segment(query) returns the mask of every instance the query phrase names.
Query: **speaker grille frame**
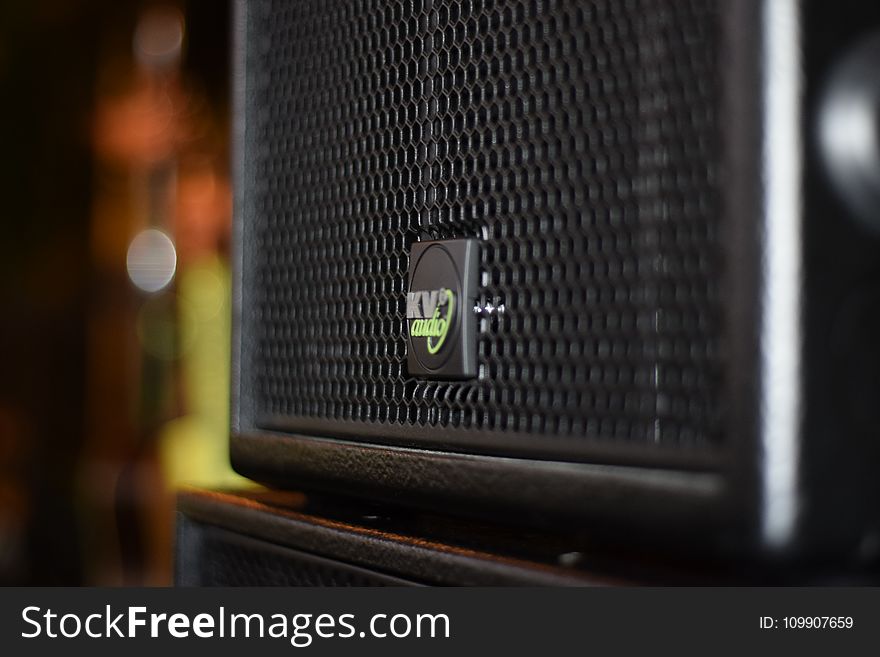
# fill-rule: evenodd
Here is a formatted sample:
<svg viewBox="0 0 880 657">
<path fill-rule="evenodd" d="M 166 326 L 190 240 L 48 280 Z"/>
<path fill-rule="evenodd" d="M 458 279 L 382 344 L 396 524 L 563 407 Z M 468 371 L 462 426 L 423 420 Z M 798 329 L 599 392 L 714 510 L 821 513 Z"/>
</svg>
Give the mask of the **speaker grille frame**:
<svg viewBox="0 0 880 657">
<path fill-rule="evenodd" d="M 254 429 L 461 450 L 476 453 L 615 463 L 715 468 L 725 459 L 726 363 L 719 355 L 725 334 L 721 200 L 716 179 L 720 174 L 722 97 L 714 82 L 724 57 L 719 44 L 722 0 L 653 5 L 651 0 L 614 4 L 600 0 L 563 7 L 542 17 L 528 2 L 515 3 L 525 17 L 500 17 L 495 36 L 509 46 L 465 61 L 476 42 L 468 26 L 494 20 L 493 2 L 475 3 L 471 16 L 436 17 L 460 5 L 415 3 L 417 15 L 391 18 L 424 32 L 393 41 L 372 38 L 388 28 L 342 5 L 317 4 L 364 20 L 364 35 L 349 25 L 312 44 L 308 36 L 343 18 L 326 9 L 309 14 L 303 2 L 282 12 L 304 12 L 316 25 L 303 24 L 301 52 L 271 42 L 273 28 L 292 41 L 289 25 L 272 11 L 260 17 L 262 3 L 248 2 L 261 42 L 244 55 L 275 66 L 241 71 L 248 89 L 243 104 L 248 218 L 242 227 L 244 272 L 242 382 L 246 386 L 248 422 Z M 419 238 L 482 237 L 482 299 L 504 301 L 507 313 L 480 321 L 479 378 L 471 383 L 426 381 L 406 376 L 403 308 L 407 246 Z M 498 60 L 513 68 L 490 79 L 513 86 L 532 79 L 534 90 L 501 92 L 484 100 L 461 101 L 479 85 L 466 77 Z M 345 34 L 376 49 L 381 65 L 349 80 Z M 381 107 L 356 112 L 369 91 L 385 93 L 401 125 L 377 126 Z M 403 94 L 393 75 L 411 75 L 435 91 Z M 309 70 L 307 54 L 335 43 L 326 56 L 327 76 Z M 572 79 L 553 76 L 589 54 L 595 58 Z M 360 94 L 335 113 L 333 102 L 363 85 Z M 611 113 L 606 125 L 590 128 L 588 113 Z M 595 24 L 555 26 L 585 16 L 596 16 Z M 524 139 L 522 134 L 545 126 L 548 134 Z M 683 25 L 696 30 L 688 40 L 675 31 Z M 348 235 L 354 219 L 365 232 Z M 290 76 L 301 69 L 302 89 Z M 559 39 L 544 34 L 553 24 Z"/>
<path fill-rule="evenodd" d="M 324 500 L 313 507 L 308 496 L 295 492 L 263 491 L 215 491 L 191 489 L 178 494 L 175 557 L 175 583 L 185 586 L 228 585 L 304 585 L 471 586 L 586 586 L 624 583 L 618 568 L 610 567 L 608 572 L 591 572 L 582 568 L 564 566 L 556 562 L 556 545 L 539 550 L 540 558 L 511 554 L 493 541 L 476 540 L 456 522 L 463 535 L 448 534 L 442 517 L 424 521 L 435 530 L 426 534 L 407 522 L 402 528 L 393 507 L 379 511 L 383 517 L 372 515 L 379 509 L 374 505 L 363 508 L 348 503 L 341 518 L 337 504 Z M 484 538 L 490 530 L 495 541 L 500 535 L 498 526 L 486 527 L 479 523 L 476 529 Z M 300 572 L 276 572 L 300 567 Z M 255 565 L 252 557 L 265 564 Z"/>
<path fill-rule="evenodd" d="M 718 235 L 726 265 L 716 281 L 726 309 L 717 331 L 725 347 L 725 374 L 718 390 L 725 410 L 725 440 L 713 450 L 669 449 L 651 443 L 636 445 L 612 441 L 582 441 L 515 431 L 473 432 L 435 428 L 415 434 L 409 427 L 316 419 L 260 421 L 249 359 L 256 338 L 247 323 L 255 317 L 249 292 L 256 281 L 247 254 L 257 247 L 248 226 L 259 212 L 248 192 L 256 182 L 247 124 L 248 108 L 253 99 L 246 84 L 248 64 L 254 64 L 246 47 L 248 0 L 236 0 L 234 164 L 236 183 L 233 404 L 231 454 L 234 467 L 244 475 L 278 486 L 295 486 L 364 495 L 399 503 L 451 508 L 475 515 L 500 514 L 533 524 L 552 519 L 586 520 L 642 537 L 680 530 L 700 542 L 753 546 L 761 542 L 759 519 L 764 503 L 760 418 L 762 389 L 761 350 L 762 294 L 768 262 L 759 242 L 767 221 L 762 204 L 764 69 L 762 36 L 765 29 L 760 2 L 719 1 L 723 27 L 717 50 L 727 67 L 717 90 L 725 119 L 721 137 L 725 179 L 719 204 L 725 216 Z"/>
<path fill-rule="evenodd" d="M 211 586 L 234 587 L 267 586 L 308 587 L 418 586 L 414 582 L 312 554 L 240 533 L 230 529 L 192 519 L 183 514 L 178 514 L 178 549 L 175 579 L 178 586 L 207 587 Z"/>
</svg>

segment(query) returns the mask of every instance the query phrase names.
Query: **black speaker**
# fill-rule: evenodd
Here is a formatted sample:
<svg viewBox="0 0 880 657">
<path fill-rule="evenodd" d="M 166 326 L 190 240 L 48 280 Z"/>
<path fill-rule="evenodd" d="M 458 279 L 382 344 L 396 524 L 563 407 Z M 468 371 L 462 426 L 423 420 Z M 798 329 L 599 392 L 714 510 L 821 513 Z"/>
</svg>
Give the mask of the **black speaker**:
<svg viewBox="0 0 880 657">
<path fill-rule="evenodd" d="M 255 479 L 538 525 L 588 530 L 617 540 L 741 554 L 876 556 L 880 545 L 880 356 L 876 330 L 880 297 L 880 211 L 873 214 L 864 189 L 879 189 L 876 97 L 870 93 L 880 62 L 868 44 L 880 30 L 880 9 L 874 3 L 779 0 L 300 0 L 241 0 L 236 6 L 236 275 L 232 460 L 237 470 Z M 842 183 L 853 161 L 860 174 L 858 191 Z M 863 124 L 845 119 L 855 102 L 869 118 Z"/>
<path fill-rule="evenodd" d="M 175 583 L 179 586 L 395 586 L 460 585 L 483 586 L 520 585 L 578 586 L 619 584 L 631 581 L 621 576 L 621 566 L 565 549 L 572 546 L 540 535 L 527 542 L 528 551 L 508 530 L 436 516 L 396 514 L 389 516 L 381 508 L 313 499 L 299 492 L 259 491 L 212 491 L 188 490 L 178 497 Z M 647 563 L 626 568 L 629 579 L 637 573 L 641 581 L 653 583 L 673 581 L 718 581 L 718 573 L 707 569 L 683 574 L 668 566 Z"/>
</svg>

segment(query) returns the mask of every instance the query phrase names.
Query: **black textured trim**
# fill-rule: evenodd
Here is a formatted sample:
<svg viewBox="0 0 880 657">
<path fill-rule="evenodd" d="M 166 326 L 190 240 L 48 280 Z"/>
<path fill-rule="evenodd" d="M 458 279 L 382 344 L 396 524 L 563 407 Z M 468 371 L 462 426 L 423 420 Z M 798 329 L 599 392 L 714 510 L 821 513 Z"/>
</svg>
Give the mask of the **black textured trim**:
<svg viewBox="0 0 880 657">
<path fill-rule="evenodd" d="M 269 505 L 256 498 L 230 493 L 189 491 L 179 494 L 178 510 L 185 520 L 228 529 L 237 533 L 296 550 L 417 582 L 444 585 L 494 586 L 499 585 L 585 585 L 606 584 L 612 581 L 568 570 L 458 547 L 428 539 L 411 537 Z M 188 581 L 181 568 L 193 568 L 192 556 L 185 553 L 193 544 L 180 542 L 178 552 L 178 581 Z"/>
</svg>

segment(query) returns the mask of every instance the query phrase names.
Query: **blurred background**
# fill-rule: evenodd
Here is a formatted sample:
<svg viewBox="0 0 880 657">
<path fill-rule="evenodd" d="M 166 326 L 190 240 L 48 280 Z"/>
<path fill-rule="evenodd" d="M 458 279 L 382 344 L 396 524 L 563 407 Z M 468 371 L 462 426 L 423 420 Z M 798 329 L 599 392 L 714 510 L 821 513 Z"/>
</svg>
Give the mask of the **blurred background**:
<svg viewBox="0 0 880 657">
<path fill-rule="evenodd" d="M 0 367 L 9 374 L 0 378 L 0 584 L 46 585 L 171 584 L 174 490 L 184 484 L 220 486 L 241 482 L 227 465 L 230 310 L 229 239 L 231 212 L 229 169 L 229 2 L 218 0 L 163 2 L 108 0 L 0 0 L 0 102 L 3 156 L 0 161 L 3 196 L 0 266 Z"/>
</svg>

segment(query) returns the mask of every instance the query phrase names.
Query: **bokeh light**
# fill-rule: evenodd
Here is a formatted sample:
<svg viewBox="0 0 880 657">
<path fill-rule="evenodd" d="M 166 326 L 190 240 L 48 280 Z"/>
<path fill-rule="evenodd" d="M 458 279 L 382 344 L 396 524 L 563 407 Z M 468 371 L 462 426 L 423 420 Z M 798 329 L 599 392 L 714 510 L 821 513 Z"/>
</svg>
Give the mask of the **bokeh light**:
<svg viewBox="0 0 880 657">
<path fill-rule="evenodd" d="M 126 265 L 129 278 L 136 287 L 148 293 L 154 293 L 163 289 L 173 280 L 177 265 L 177 255 L 175 247 L 171 239 L 162 231 L 155 229 L 146 229 L 135 236 L 128 249 Z"/>
</svg>

